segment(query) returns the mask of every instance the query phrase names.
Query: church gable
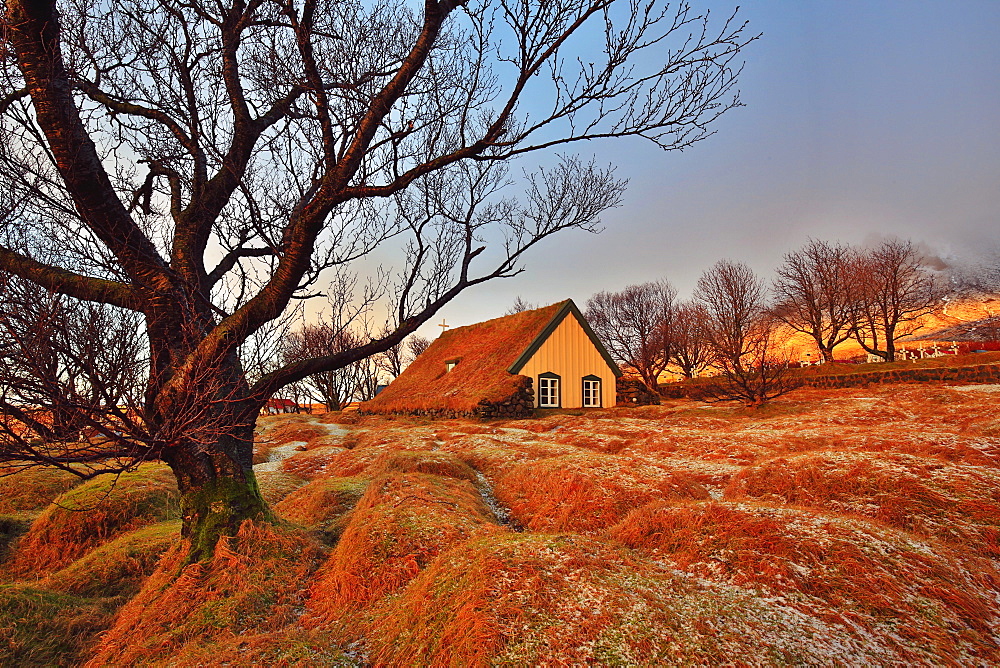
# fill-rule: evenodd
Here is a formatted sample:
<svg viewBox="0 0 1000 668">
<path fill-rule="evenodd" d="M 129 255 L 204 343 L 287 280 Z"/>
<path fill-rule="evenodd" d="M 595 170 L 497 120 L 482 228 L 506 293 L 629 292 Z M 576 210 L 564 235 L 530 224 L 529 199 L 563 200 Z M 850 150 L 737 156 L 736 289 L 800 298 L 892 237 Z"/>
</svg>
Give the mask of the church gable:
<svg viewBox="0 0 1000 668">
<path fill-rule="evenodd" d="M 570 408 L 615 406 L 616 400 L 616 378 L 622 374 L 572 301 L 567 303 L 563 310 L 510 369 L 520 374 L 532 378 L 535 387 L 536 407 L 553 407 Z"/>
</svg>

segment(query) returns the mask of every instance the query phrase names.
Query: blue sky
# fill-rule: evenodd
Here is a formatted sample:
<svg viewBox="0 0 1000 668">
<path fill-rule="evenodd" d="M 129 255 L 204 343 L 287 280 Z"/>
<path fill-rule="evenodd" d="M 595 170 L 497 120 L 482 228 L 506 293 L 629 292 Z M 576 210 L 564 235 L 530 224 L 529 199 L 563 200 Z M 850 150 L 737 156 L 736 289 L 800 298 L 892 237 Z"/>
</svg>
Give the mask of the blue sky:
<svg viewBox="0 0 1000 668">
<path fill-rule="evenodd" d="M 615 164 L 630 184 L 621 207 L 603 216 L 605 230 L 599 236 L 573 231 L 549 240 L 527 258 L 524 275 L 475 288 L 448 305 L 442 315 L 456 327 L 501 315 L 519 295 L 531 303 L 546 304 L 572 297 L 581 307 L 595 291 L 618 290 L 631 283 L 668 278 L 686 298 L 701 272 L 722 257 L 745 262 L 768 277 L 786 252 L 799 248 L 810 237 L 861 244 L 890 234 L 924 243 L 943 257 L 967 260 L 1000 249 L 1000 0 L 901 1 L 759 0 L 741 8 L 740 13 L 762 37 L 747 50 L 739 86 L 745 107 L 732 111 L 716 124 L 716 135 L 683 152 L 664 152 L 637 139 L 594 145 L 598 161 Z M 721 19 L 734 5 L 714 1 L 693 4 L 709 8 Z M 441 329 L 427 325 L 420 332 L 435 337 Z"/>
</svg>

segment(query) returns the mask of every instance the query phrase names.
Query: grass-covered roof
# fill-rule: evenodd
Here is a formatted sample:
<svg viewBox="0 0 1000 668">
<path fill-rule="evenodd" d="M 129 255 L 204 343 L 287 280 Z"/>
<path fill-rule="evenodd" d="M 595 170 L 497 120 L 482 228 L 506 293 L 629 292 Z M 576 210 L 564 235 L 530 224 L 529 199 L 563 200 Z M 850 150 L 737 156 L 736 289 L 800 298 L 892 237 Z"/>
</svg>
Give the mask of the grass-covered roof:
<svg viewBox="0 0 1000 668">
<path fill-rule="evenodd" d="M 523 381 L 521 377 L 507 371 L 565 307 L 566 301 L 545 307 L 522 312 L 447 331 L 437 339 L 397 378 L 374 399 L 362 404 L 361 409 L 366 412 L 385 413 L 419 410 L 452 410 L 462 412 L 472 411 L 481 402 L 497 403 L 512 395 Z M 447 362 L 457 362 L 452 371 L 447 371 Z"/>
</svg>

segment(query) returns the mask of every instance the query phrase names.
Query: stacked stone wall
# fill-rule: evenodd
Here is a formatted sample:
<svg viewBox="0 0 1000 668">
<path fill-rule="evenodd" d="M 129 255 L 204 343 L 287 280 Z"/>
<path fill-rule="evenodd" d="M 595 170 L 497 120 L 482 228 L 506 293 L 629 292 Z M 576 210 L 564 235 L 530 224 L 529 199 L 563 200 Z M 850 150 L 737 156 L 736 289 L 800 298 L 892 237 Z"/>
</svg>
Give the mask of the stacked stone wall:
<svg viewBox="0 0 1000 668">
<path fill-rule="evenodd" d="M 494 403 L 482 401 L 476 409 L 476 416 L 482 419 L 503 418 L 521 418 L 533 416 L 534 406 L 534 392 L 531 378 L 524 376 L 525 381 L 516 392 L 503 401 Z"/>
<path fill-rule="evenodd" d="M 900 369 L 849 374 L 815 376 L 801 379 L 804 386 L 820 388 L 844 388 L 880 384 L 926 382 L 950 382 L 983 383 L 987 384 L 1000 383 L 1000 365 L 994 364 L 972 366 Z"/>
<path fill-rule="evenodd" d="M 616 400 L 618 405 L 629 405 L 633 406 L 646 405 L 658 405 L 660 402 L 660 396 L 651 390 L 639 379 L 634 377 L 622 376 L 617 379 L 616 384 Z"/>
<path fill-rule="evenodd" d="M 533 416 L 534 404 L 534 394 L 532 378 L 520 376 L 521 381 L 518 388 L 510 395 L 501 401 L 495 402 L 482 401 L 470 410 L 464 410 L 445 408 L 431 408 L 392 411 L 388 414 L 422 416 L 440 419 L 466 418 L 471 419 L 522 418 Z M 368 411 L 359 408 L 359 414 L 377 414 L 382 412 Z"/>
<path fill-rule="evenodd" d="M 801 386 L 828 389 L 869 386 L 879 384 L 935 382 L 952 383 L 991 384 L 1000 382 L 1000 364 L 985 364 L 972 366 L 901 369 L 867 372 L 793 377 Z M 680 382 L 660 387 L 659 392 L 662 397 L 675 399 L 696 396 L 704 383 Z"/>
</svg>

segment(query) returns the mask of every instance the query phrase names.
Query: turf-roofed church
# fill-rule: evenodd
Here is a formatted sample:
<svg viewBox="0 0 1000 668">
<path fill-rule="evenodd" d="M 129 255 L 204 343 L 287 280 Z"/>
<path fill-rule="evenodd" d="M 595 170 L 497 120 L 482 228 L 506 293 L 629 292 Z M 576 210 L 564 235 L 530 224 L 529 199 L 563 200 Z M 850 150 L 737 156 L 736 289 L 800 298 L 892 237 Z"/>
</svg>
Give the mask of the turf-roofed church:
<svg viewBox="0 0 1000 668">
<path fill-rule="evenodd" d="M 547 307 L 526 311 L 447 331 L 436 340 L 396 379 L 374 399 L 361 405 L 361 411 L 368 413 L 414 413 L 446 416 L 517 417 L 530 415 L 533 408 L 581 408 L 614 406 L 616 399 L 616 378 L 622 374 L 571 299 Z"/>
</svg>

